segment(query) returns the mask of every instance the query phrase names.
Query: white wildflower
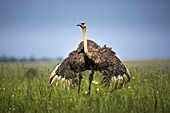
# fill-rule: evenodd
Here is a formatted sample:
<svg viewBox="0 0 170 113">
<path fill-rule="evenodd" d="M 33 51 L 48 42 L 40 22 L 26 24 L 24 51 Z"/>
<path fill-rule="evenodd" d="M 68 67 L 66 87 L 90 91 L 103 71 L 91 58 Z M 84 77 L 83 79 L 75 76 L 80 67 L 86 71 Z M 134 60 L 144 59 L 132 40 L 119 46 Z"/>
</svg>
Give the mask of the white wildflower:
<svg viewBox="0 0 170 113">
<path fill-rule="evenodd" d="M 95 82 L 95 84 L 98 84 L 98 82 Z"/>
<path fill-rule="evenodd" d="M 14 95 L 11 96 L 14 98 Z"/>
<path fill-rule="evenodd" d="M 86 94 L 89 92 L 85 91 L 85 95 Z"/>
</svg>

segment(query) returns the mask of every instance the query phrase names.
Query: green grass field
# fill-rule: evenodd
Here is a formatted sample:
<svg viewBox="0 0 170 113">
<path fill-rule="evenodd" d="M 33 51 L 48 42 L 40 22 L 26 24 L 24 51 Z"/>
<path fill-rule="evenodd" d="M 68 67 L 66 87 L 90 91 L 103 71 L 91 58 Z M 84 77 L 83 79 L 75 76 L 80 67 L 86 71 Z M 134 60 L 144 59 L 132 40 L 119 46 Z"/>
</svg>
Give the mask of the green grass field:
<svg viewBox="0 0 170 113">
<path fill-rule="evenodd" d="M 50 74 L 56 64 L 55 62 L 37 62 L 33 63 L 29 62 L 25 63 L 22 62 L 18 63 L 0 63 L 0 113 L 50 113 L 169 113 L 170 111 L 170 60 L 149 60 L 147 61 L 130 61 L 124 62 L 130 70 L 132 78 L 130 83 L 123 88 L 118 90 L 111 91 L 107 89 L 94 84 L 92 84 L 92 89 L 90 97 L 86 93 L 88 85 L 88 76 L 84 79 L 80 95 L 77 94 L 77 88 L 64 87 L 60 87 L 50 86 L 48 82 Z M 89 71 L 86 71 L 83 76 L 88 75 Z M 100 75 L 99 73 L 95 73 L 95 77 Z M 100 90 L 95 90 L 98 86 Z"/>
</svg>

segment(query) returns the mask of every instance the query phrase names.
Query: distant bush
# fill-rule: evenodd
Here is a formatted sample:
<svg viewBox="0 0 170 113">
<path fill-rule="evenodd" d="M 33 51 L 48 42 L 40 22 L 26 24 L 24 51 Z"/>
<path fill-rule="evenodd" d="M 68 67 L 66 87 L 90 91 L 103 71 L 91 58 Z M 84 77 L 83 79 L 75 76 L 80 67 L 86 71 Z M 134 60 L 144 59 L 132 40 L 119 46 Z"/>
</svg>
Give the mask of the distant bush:
<svg viewBox="0 0 170 113">
<path fill-rule="evenodd" d="M 2 56 L 0 56 L 0 62 L 16 62 L 18 59 L 14 57 L 8 57 L 4 55 Z"/>
<path fill-rule="evenodd" d="M 28 58 L 22 57 L 24 58 L 18 58 L 11 56 L 7 57 L 9 56 L 2 55 L 1 57 L 0 55 L 0 62 L 18 62 L 22 61 L 20 62 L 24 61 L 22 62 L 28 61 L 32 62 L 39 61 L 49 61 L 54 60 L 61 61 L 64 59 L 62 57 L 58 57 L 54 59 L 49 58 L 45 57 L 40 58 L 36 58 L 32 56 Z"/>
</svg>

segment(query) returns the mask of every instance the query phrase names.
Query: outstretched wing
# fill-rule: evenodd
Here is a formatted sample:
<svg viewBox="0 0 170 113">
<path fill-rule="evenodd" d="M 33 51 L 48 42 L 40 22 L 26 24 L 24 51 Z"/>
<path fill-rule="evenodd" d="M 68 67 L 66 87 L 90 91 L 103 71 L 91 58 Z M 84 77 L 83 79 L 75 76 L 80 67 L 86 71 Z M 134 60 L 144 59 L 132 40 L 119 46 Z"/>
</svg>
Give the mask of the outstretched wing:
<svg viewBox="0 0 170 113">
<path fill-rule="evenodd" d="M 111 83 L 109 83 L 112 77 L 115 78 L 120 78 L 120 76 L 122 76 L 126 75 L 127 79 L 128 79 L 127 82 L 131 81 L 130 80 L 130 76 L 128 71 L 126 67 L 116 55 L 116 54 L 112 49 L 105 46 L 102 48 L 101 48 L 93 59 L 94 59 L 96 66 L 97 69 L 104 75 L 103 82 L 110 84 Z"/>
<path fill-rule="evenodd" d="M 67 58 L 59 65 L 58 64 L 52 73 L 51 74 L 50 79 L 50 83 L 51 85 L 54 81 L 59 80 L 65 81 L 68 82 L 71 80 L 73 83 L 73 84 L 77 82 L 77 77 L 79 72 L 85 71 L 84 53 L 79 53 L 76 51 L 72 51 L 74 52 L 71 52 Z"/>
</svg>

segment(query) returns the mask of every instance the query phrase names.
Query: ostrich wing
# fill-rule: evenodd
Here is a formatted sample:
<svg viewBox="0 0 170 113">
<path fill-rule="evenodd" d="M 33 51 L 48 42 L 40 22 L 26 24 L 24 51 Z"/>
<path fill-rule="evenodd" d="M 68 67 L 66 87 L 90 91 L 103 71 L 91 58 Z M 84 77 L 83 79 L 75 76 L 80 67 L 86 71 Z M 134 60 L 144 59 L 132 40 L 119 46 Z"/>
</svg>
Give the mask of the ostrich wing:
<svg viewBox="0 0 170 113">
<path fill-rule="evenodd" d="M 57 67 L 59 68 L 55 68 L 50 77 L 50 84 L 51 84 L 57 79 L 64 80 L 68 80 L 72 79 L 73 84 L 75 82 L 77 82 L 77 79 L 78 73 L 85 71 L 85 64 L 84 57 L 84 53 L 79 53 L 76 51 L 72 51 L 74 52 L 71 52 L 67 58 L 61 63 L 62 64 Z"/>
<path fill-rule="evenodd" d="M 99 50 L 97 54 L 96 52 L 96 56 L 93 57 L 94 60 L 96 65 L 96 70 L 98 70 L 104 74 L 105 76 L 105 78 L 111 78 L 111 76 L 116 76 L 114 77 L 123 76 L 125 74 L 127 77 L 129 82 L 130 80 L 130 78 L 129 73 L 126 67 L 125 66 L 118 57 L 117 57 L 115 52 L 113 51 L 112 50 L 112 49 L 105 46 Z"/>
</svg>

